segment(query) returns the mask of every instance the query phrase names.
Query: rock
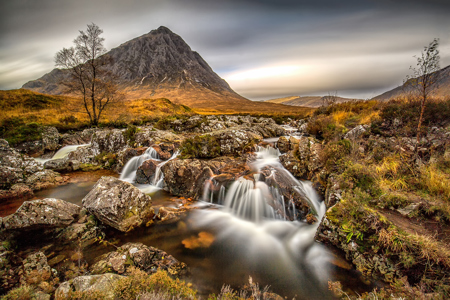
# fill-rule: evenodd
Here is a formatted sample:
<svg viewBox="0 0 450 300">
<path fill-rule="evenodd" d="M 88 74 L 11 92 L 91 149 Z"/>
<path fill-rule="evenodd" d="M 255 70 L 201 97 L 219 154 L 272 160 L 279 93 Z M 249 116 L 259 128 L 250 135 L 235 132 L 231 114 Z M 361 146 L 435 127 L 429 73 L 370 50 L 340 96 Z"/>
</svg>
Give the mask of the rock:
<svg viewBox="0 0 450 300">
<path fill-rule="evenodd" d="M 288 152 L 290 147 L 289 146 L 289 141 L 286 137 L 282 136 L 278 139 L 277 146 L 278 150 L 282 153 Z"/>
<path fill-rule="evenodd" d="M 116 251 L 105 254 L 98 258 L 96 263 L 91 267 L 91 272 L 94 274 L 100 274 L 113 271 L 120 274 L 127 274 L 129 268 L 133 266 L 142 270 L 150 274 L 155 272 L 159 269 L 167 270 L 172 275 L 184 275 L 187 271 L 187 266 L 162 250 L 144 245 L 141 243 L 128 243 L 118 248 Z"/>
<path fill-rule="evenodd" d="M 270 166 L 265 166 L 260 173 L 264 175 L 266 184 L 272 187 L 276 187 L 279 193 L 284 196 L 285 202 L 285 206 L 286 208 L 291 200 L 293 202 L 299 214 L 292 219 L 305 219 L 309 213 L 317 214 L 314 207 L 309 203 L 307 198 L 301 188 L 298 187 L 298 183 L 292 180 L 292 176 L 284 169 Z M 280 213 L 284 213 L 282 208 Z M 272 206 L 277 205 L 275 202 Z M 276 209 L 278 207 L 273 207 Z"/>
<path fill-rule="evenodd" d="M 125 166 L 128 161 L 133 157 L 142 155 L 147 149 L 147 147 L 141 147 L 137 148 L 128 148 L 120 152 L 117 159 L 120 166 L 119 171 L 120 171 L 123 166 Z"/>
<path fill-rule="evenodd" d="M 158 130 L 151 127 L 142 127 L 140 131 L 136 133 L 135 138 L 136 144 L 139 146 L 145 146 L 147 147 L 155 144 L 164 143 L 168 143 L 176 145 L 180 145 L 184 137 L 175 134 L 170 131 Z"/>
<path fill-rule="evenodd" d="M 42 283 L 47 283 L 46 285 L 52 289 L 52 287 L 57 281 L 57 272 L 48 265 L 46 256 L 41 252 L 37 252 L 31 254 L 27 256 L 23 262 L 23 270 L 20 276 L 20 281 L 21 285 L 42 286 Z"/>
<path fill-rule="evenodd" d="M 37 172 L 26 179 L 26 184 L 29 186 L 34 190 L 39 190 L 48 188 L 62 183 L 64 180 L 59 173 L 55 172 L 51 170 L 42 170 L 44 171 Z"/>
<path fill-rule="evenodd" d="M 117 129 L 113 129 L 111 130 L 105 130 L 97 131 L 93 134 L 91 144 L 92 149 L 94 150 L 94 154 L 97 155 L 103 152 L 112 153 L 117 153 L 122 150 L 123 150 L 127 147 L 127 143 L 123 134 L 123 130 Z"/>
<path fill-rule="evenodd" d="M 368 125 L 359 125 L 357 126 L 346 133 L 344 137 L 345 139 L 354 140 L 355 140 L 363 134 L 369 127 Z"/>
<path fill-rule="evenodd" d="M 299 139 L 290 139 L 289 143 L 294 149 L 281 156 L 280 157 L 280 161 L 283 166 L 295 176 L 301 178 L 305 178 L 312 179 L 313 175 L 319 171 L 323 167 L 323 163 L 321 158 L 323 149 L 322 145 L 312 138 L 306 137 L 302 137 Z"/>
<path fill-rule="evenodd" d="M 202 196 L 205 181 L 215 174 L 219 174 L 221 169 L 228 164 L 232 164 L 235 159 L 228 157 L 223 157 L 210 160 L 188 159 L 173 159 L 162 166 L 161 169 L 164 175 L 164 179 L 167 188 L 172 195 L 182 196 L 197 199 Z"/>
<path fill-rule="evenodd" d="M 137 169 L 136 174 L 136 183 L 143 184 L 150 184 L 153 176 L 154 176 L 157 166 L 162 162 L 151 159 L 143 162 L 143 164 Z"/>
<path fill-rule="evenodd" d="M 58 172 L 71 172 L 76 170 L 79 169 L 79 165 L 80 165 L 79 161 L 75 160 L 70 160 L 66 158 L 62 158 L 60 159 L 53 159 L 45 162 L 44 164 L 44 168 Z"/>
<path fill-rule="evenodd" d="M 103 223 L 115 228 L 121 231 L 126 232 L 131 230 L 135 227 L 145 224 L 152 219 L 154 215 L 154 211 L 151 205 L 151 198 L 129 183 L 125 182 L 113 177 L 102 177 L 96 184 L 88 195 L 85 196 L 82 201 L 84 207 L 98 219 Z"/>
<path fill-rule="evenodd" d="M 414 203 L 402 208 L 397 209 L 398 212 L 404 216 L 408 216 L 416 210 L 421 205 L 418 203 Z"/>
<path fill-rule="evenodd" d="M 34 196 L 32 189 L 30 187 L 23 183 L 17 183 L 19 184 L 15 184 L 8 190 L 0 190 L 0 200 L 4 200 L 18 198 L 28 199 Z"/>
<path fill-rule="evenodd" d="M 59 145 L 59 139 L 60 139 L 58 130 L 54 127 L 48 126 L 43 128 L 42 133 L 42 144 L 44 151 L 47 150 L 53 151 L 57 150 L 60 146 Z"/>
<path fill-rule="evenodd" d="M 69 161 L 76 161 L 83 164 L 92 164 L 96 165 L 98 164 L 95 160 L 95 155 L 97 155 L 96 152 L 92 146 L 81 146 L 83 147 L 78 147 L 76 150 L 69 153 L 67 159 Z"/>
<path fill-rule="evenodd" d="M 62 147 L 69 145 L 78 145 L 90 143 L 93 133 L 99 129 L 93 128 L 88 128 L 90 129 L 86 129 L 81 132 L 72 133 L 70 134 L 68 133 L 61 135 L 60 139 L 60 143 Z"/>
<path fill-rule="evenodd" d="M 227 130 L 215 132 L 210 135 L 217 140 L 220 146 L 220 155 L 234 155 L 236 156 L 241 154 L 245 151 L 254 150 L 252 147 L 262 140 L 262 136 L 251 132 L 239 129 L 227 129 Z"/>
<path fill-rule="evenodd" d="M 81 210 L 80 206 L 58 199 L 49 198 L 41 200 L 25 201 L 14 214 L 7 216 L 3 218 L 3 228 L 7 230 L 31 230 L 45 228 L 50 228 L 63 227 L 69 225 L 77 220 Z"/>
<path fill-rule="evenodd" d="M 107 274 L 97 275 L 81 276 L 77 277 L 72 280 L 62 283 L 58 288 L 55 293 L 55 299 L 58 300 L 68 299 L 70 291 L 76 292 L 80 292 L 86 295 L 86 296 L 90 295 L 98 299 L 109 299 L 113 300 L 116 299 L 114 292 L 114 284 L 119 280 L 124 277 L 116 274 L 106 273 Z"/>
<path fill-rule="evenodd" d="M 176 148 L 173 144 L 161 144 L 157 145 L 153 145 L 152 148 L 157 152 L 160 159 L 163 160 L 167 160 L 171 158 Z"/>
<path fill-rule="evenodd" d="M 3 139 L 0 139 L 0 188 L 5 190 L 10 188 L 13 185 L 17 183 L 24 183 L 27 177 L 35 173 L 43 170 L 43 166 L 32 158 L 25 155 L 20 155 L 17 151 L 10 147 L 7 141 Z"/>
</svg>

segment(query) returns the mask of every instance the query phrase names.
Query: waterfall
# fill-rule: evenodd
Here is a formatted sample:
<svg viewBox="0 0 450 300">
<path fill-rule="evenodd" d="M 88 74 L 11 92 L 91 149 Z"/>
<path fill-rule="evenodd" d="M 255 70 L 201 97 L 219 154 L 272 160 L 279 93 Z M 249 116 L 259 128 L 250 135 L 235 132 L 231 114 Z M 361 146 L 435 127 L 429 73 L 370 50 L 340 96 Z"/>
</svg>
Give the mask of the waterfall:
<svg viewBox="0 0 450 300">
<path fill-rule="evenodd" d="M 274 176 L 284 176 L 295 192 L 309 202 L 312 210 L 317 216 L 320 221 L 325 212 L 325 206 L 312 186 L 310 182 L 303 182 L 299 181 L 283 168 L 278 158 L 280 154 L 277 149 L 270 148 L 266 149 L 260 147 L 256 159 L 250 166 L 258 173 L 264 169 L 266 176 L 254 176 L 254 180 L 240 177 L 228 187 L 214 187 L 214 177 L 205 184 L 203 200 L 213 199 L 214 203 L 223 204 L 222 209 L 200 210 L 191 213 L 190 221 L 194 229 L 212 232 L 216 238 L 212 246 L 217 248 L 217 261 L 223 261 L 223 272 L 232 277 L 236 261 L 241 270 L 269 285 L 276 282 L 282 286 L 281 292 L 293 290 L 297 299 L 331 299 L 326 287 L 328 277 L 327 262 L 330 256 L 324 248 L 315 242 L 314 237 L 320 222 L 312 224 L 296 220 L 296 208 L 292 199 L 285 199 L 276 185 L 270 185 Z M 271 171 L 267 177 L 267 169 Z M 291 218 L 295 221 L 286 221 Z"/>
<path fill-rule="evenodd" d="M 76 150 L 80 147 L 86 146 L 90 146 L 91 144 L 89 143 L 87 144 L 75 145 L 71 145 L 65 146 L 60 149 L 54 154 L 52 158 L 48 159 L 40 158 L 35 158 L 35 160 L 43 164 L 48 161 L 51 160 L 66 158 L 70 152 L 72 152 Z"/>
<path fill-rule="evenodd" d="M 144 161 L 151 159 L 158 160 L 159 162 L 159 156 L 155 149 L 151 147 L 149 147 L 142 155 L 133 157 L 127 162 L 122 171 L 119 179 L 125 181 L 132 183 L 135 181 L 137 169 L 141 166 Z"/>
<path fill-rule="evenodd" d="M 166 161 L 162 162 L 159 164 L 157 166 L 152 184 L 154 186 L 161 189 L 164 185 L 164 175 L 161 170 L 161 167 L 171 160 L 175 159 L 179 154 L 179 151 L 177 151 Z"/>
</svg>

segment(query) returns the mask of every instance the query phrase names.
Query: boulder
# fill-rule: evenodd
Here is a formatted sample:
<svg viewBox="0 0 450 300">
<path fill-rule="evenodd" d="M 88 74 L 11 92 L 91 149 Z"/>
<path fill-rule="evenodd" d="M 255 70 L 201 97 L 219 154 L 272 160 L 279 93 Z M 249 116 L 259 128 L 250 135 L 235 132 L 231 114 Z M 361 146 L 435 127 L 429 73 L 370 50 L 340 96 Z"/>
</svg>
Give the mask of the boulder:
<svg viewBox="0 0 450 300">
<path fill-rule="evenodd" d="M 55 299 L 58 300 L 68 299 L 71 292 L 83 293 L 86 297 L 90 296 L 96 299 L 109 299 L 113 300 L 116 299 L 114 292 L 114 284 L 124 277 L 119 275 L 110 273 L 99 275 L 79 276 L 69 281 L 62 283 L 58 288 L 55 293 Z"/>
<path fill-rule="evenodd" d="M 162 162 L 150 159 L 143 162 L 141 166 L 137 169 L 136 174 L 136 183 L 143 184 L 150 184 L 153 176 L 154 176 L 157 166 Z"/>
<path fill-rule="evenodd" d="M 0 189 L 9 189 L 13 184 L 18 183 L 24 183 L 27 177 L 35 173 L 43 170 L 43 165 L 32 158 L 25 155 L 22 155 L 12 148 L 11 148 L 6 140 L 0 138 Z"/>
<path fill-rule="evenodd" d="M 81 210 L 79 206 L 59 199 L 47 198 L 48 199 L 39 200 L 25 201 L 14 214 L 7 216 L 2 219 L 2 227 L 7 230 L 31 230 L 45 228 L 52 228 L 63 227 L 69 225 L 77 220 Z"/>
<path fill-rule="evenodd" d="M 93 134 L 95 134 L 93 133 L 99 129 L 93 128 L 88 128 L 90 129 L 86 129 L 81 132 L 70 133 L 62 134 L 60 138 L 60 143 L 62 146 L 75 145 L 86 144 L 90 142 Z"/>
<path fill-rule="evenodd" d="M 124 232 L 127 232 L 150 221 L 154 215 L 150 196 L 145 194 L 128 182 L 124 182 L 114 177 L 102 177 L 88 194 L 83 198 L 82 203 L 87 210 L 103 223 Z"/>
<path fill-rule="evenodd" d="M 235 159 L 228 157 L 221 157 L 211 160 L 189 159 L 175 159 L 171 160 L 162 166 L 161 169 L 164 175 L 164 179 L 167 188 L 172 195 L 182 196 L 197 199 L 203 194 L 204 182 L 214 175 L 220 174 L 220 170 Z"/>
<path fill-rule="evenodd" d="M 127 243 L 116 250 L 103 255 L 95 260 L 98 261 L 91 268 L 91 272 L 94 274 L 100 274 L 112 271 L 119 274 L 127 274 L 130 267 L 136 267 L 147 273 L 153 273 L 160 269 L 167 270 L 172 275 L 183 275 L 187 270 L 186 264 L 180 262 L 171 255 L 157 248 L 147 246 L 140 243 Z"/>
<path fill-rule="evenodd" d="M 44 168 L 58 172 L 71 172 L 76 170 L 79 169 L 79 165 L 80 165 L 79 161 L 75 160 L 70 160 L 66 158 L 62 158 L 60 159 L 53 159 L 45 162 L 44 164 Z"/>
<path fill-rule="evenodd" d="M 280 161 L 283 166 L 295 176 L 298 177 L 311 179 L 315 173 L 319 172 L 322 167 L 323 167 L 323 163 L 321 158 L 323 149 L 322 145 L 312 138 L 306 137 L 302 137 L 299 139 L 294 138 L 290 139 L 290 144 L 294 150 L 291 150 L 285 154 L 280 157 Z"/>
<path fill-rule="evenodd" d="M 93 134 L 91 143 L 91 147 L 93 150 L 95 156 L 103 152 L 110 153 L 117 153 L 123 150 L 127 147 L 127 142 L 123 134 L 123 130 L 117 129 L 110 130 L 105 130 L 97 131 Z"/>
<path fill-rule="evenodd" d="M 47 150 L 53 151 L 57 150 L 60 146 L 59 145 L 59 140 L 60 138 L 58 130 L 54 127 L 48 126 L 43 128 L 42 133 L 42 146 L 44 151 Z"/>
<path fill-rule="evenodd" d="M 91 145 L 86 146 L 78 147 L 76 150 L 69 153 L 67 159 L 69 161 L 76 161 L 83 164 L 92 164 L 96 165 L 98 163 L 95 161 L 95 157 L 98 153 L 95 150 Z"/>
</svg>

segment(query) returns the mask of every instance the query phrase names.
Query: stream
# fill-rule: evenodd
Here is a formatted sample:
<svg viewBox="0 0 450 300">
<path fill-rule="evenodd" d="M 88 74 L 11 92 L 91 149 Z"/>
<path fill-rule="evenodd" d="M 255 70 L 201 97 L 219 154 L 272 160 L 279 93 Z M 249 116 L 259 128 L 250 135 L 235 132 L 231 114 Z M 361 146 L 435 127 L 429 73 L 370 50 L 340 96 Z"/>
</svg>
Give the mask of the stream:
<svg viewBox="0 0 450 300">
<path fill-rule="evenodd" d="M 346 290 L 352 290 L 359 293 L 371 290 L 372 286 L 363 284 L 358 274 L 336 250 L 327 248 L 313 239 L 320 222 L 312 224 L 297 220 L 295 207 L 289 203 L 286 204 L 271 177 L 284 175 L 289 180 L 290 186 L 308 202 L 317 219 L 321 220 L 326 210 L 325 205 L 310 183 L 299 181 L 281 166 L 278 158 L 280 154 L 276 148 L 259 148 L 256 159 L 251 165 L 255 174 L 252 180 L 241 177 L 228 186 L 214 186 L 214 178 L 211 178 L 205 186 L 203 198 L 193 204 L 197 208 L 188 212 L 187 216 L 175 223 L 139 228 L 130 233 L 122 233 L 111 228 L 106 229 L 107 239 L 116 240 L 119 246 L 128 242 L 138 242 L 164 250 L 186 264 L 190 269 L 190 276 L 183 279 L 193 283 L 201 295 L 218 294 L 224 283 L 238 289 L 248 282 L 249 276 L 262 287 L 269 286 L 272 291 L 286 297 L 301 299 L 333 299 L 327 287 L 329 280 L 340 280 Z M 178 207 L 183 200 L 172 196 L 163 190 L 164 180 L 160 167 L 168 161 L 161 161 L 151 185 L 135 185 L 136 169 L 147 159 L 160 160 L 153 148 L 149 148 L 143 155 L 132 158 L 124 167 L 119 179 L 132 183 L 144 192 L 150 194 L 156 210 L 162 206 Z M 56 198 L 80 205 L 83 198 L 101 176 L 119 176 L 111 171 L 102 170 L 91 172 L 75 172 L 70 174 L 69 184 L 37 192 L 34 199 Z M 90 265 L 100 255 L 115 248 L 95 246 L 87 249 L 84 257 Z M 4 215 L 12 213 L 22 204 L 17 200 L 12 204 L 2 203 L 0 212 Z M 260 176 L 262 170 L 270 170 L 271 176 Z M 176 152 L 170 159 L 176 158 Z"/>
</svg>

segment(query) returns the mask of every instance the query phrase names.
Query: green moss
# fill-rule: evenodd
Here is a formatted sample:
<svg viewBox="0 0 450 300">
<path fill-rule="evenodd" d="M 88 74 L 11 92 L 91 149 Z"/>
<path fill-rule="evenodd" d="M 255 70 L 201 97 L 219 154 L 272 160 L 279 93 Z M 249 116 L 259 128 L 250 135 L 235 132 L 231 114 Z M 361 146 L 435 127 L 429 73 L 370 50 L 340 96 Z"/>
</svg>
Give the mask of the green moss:
<svg viewBox="0 0 450 300">
<path fill-rule="evenodd" d="M 196 136 L 193 138 L 189 138 L 185 140 L 182 144 L 180 148 L 180 157 L 184 159 L 187 158 L 213 158 L 221 156 L 221 147 L 219 142 L 217 138 L 211 135 L 206 135 Z"/>
<path fill-rule="evenodd" d="M 42 139 L 42 131 L 43 127 L 39 123 L 33 122 L 25 124 L 24 120 L 18 117 L 14 117 L 3 120 L 0 126 L 1 137 L 7 140 L 10 145 L 14 146 L 21 143 L 30 141 L 34 141 Z"/>
</svg>

